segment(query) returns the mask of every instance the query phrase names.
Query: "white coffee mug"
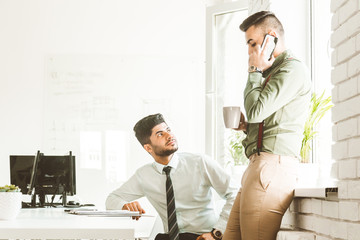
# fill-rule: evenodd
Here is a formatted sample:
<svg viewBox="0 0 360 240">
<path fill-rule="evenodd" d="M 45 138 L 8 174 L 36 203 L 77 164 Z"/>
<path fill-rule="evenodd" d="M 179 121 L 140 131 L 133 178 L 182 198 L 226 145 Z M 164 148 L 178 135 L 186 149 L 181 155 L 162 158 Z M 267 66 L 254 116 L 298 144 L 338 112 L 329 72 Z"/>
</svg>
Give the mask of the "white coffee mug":
<svg viewBox="0 0 360 240">
<path fill-rule="evenodd" d="M 241 114 L 240 107 L 238 106 L 227 106 L 223 107 L 223 113 L 224 123 L 226 128 L 238 128 L 240 123 Z"/>
</svg>

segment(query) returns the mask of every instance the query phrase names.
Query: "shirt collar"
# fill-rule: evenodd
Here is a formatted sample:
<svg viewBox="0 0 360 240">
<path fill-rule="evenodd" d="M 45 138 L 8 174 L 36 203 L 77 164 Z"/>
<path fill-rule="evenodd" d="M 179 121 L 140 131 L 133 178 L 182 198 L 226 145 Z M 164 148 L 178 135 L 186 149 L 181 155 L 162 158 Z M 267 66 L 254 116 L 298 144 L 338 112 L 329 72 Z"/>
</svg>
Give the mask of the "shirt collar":
<svg viewBox="0 0 360 240">
<path fill-rule="evenodd" d="M 170 166 L 175 169 L 177 168 L 179 162 L 179 158 L 177 154 L 175 152 L 171 159 L 169 163 L 166 165 L 161 164 L 155 161 L 154 160 L 153 166 L 155 167 L 156 171 L 157 171 L 161 174 L 163 174 L 163 168 L 166 166 Z"/>
</svg>

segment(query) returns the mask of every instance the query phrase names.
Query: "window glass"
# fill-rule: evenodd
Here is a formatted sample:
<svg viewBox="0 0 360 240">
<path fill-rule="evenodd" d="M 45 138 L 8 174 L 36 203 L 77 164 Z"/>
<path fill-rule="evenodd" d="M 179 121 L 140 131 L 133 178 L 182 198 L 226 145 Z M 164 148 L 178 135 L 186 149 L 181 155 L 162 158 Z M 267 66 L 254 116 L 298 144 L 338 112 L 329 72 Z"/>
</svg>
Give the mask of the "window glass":
<svg viewBox="0 0 360 240">
<path fill-rule="evenodd" d="M 331 80 L 331 50 L 330 46 L 331 26 L 331 19 L 332 15 L 330 9 L 330 2 L 327 0 L 312 0 L 312 27 L 313 43 L 312 41 L 313 63 L 312 68 L 314 87 L 314 92 L 319 95 L 325 91 L 325 97 L 331 96 L 331 91 L 332 87 Z M 314 142 L 313 143 L 313 153 L 314 161 L 319 163 L 320 169 L 319 173 L 321 181 L 329 177 L 330 170 L 332 162 L 331 159 L 332 132 L 331 111 L 328 111 L 321 120 L 316 129 L 319 133 Z"/>
<path fill-rule="evenodd" d="M 243 91 L 245 87 L 247 79 L 247 70 L 248 66 L 247 59 L 247 47 L 244 34 L 239 28 L 240 23 L 248 16 L 248 12 L 246 8 L 245 10 L 231 12 L 224 14 L 218 15 L 215 17 L 216 27 L 215 33 L 216 43 L 216 54 L 215 59 L 216 69 L 215 73 L 216 83 L 216 135 L 217 137 L 215 146 L 217 150 L 216 151 L 217 159 L 226 163 L 230 160 L 228 149 L 228 143 L 230 130 L 225 128 L 223 120 L 222 106 L 239 106 L 243 112 Z"/>
</svg>

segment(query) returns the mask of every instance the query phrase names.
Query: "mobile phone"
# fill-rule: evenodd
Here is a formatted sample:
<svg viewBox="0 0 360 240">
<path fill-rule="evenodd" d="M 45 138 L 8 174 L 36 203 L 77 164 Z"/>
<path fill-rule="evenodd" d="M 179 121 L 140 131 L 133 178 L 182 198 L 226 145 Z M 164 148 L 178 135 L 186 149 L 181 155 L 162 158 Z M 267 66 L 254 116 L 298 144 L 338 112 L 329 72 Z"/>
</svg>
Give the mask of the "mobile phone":
<svg viewBox="0 0 360 240">
<path fill-rule="evenodd" d="M 261 49 L 262 51 L 268 38 L 270 38 L 267 48 L 266 50 L 265 48 L 265 56 L 269 57 L 268 58 L 268 60 L 269 62 L 276 46 L 278 39 L 278 38 L 268 34 L 266 34 L 263 41 L 261 47 Z"/>
</svg>

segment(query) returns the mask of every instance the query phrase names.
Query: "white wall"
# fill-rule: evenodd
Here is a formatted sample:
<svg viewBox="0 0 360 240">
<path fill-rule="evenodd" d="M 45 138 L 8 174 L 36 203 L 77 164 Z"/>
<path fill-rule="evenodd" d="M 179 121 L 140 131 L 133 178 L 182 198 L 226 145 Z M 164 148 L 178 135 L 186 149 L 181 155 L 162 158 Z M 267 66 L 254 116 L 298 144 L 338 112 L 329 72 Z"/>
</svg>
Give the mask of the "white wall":
<svg viewBox="0 0 360 240">
<path fill-rule="evenodd" d="M 0 158 L 0 185 L 8 184 L 10 180 L 9 173 L 9 154 L 33 154 L 39 149 L 46 154 L 50 152 L 45 138 L 44 119 L 48 117 L 48 112 L 44 112 L 48 78 L 46 74 L 47 60 L 49 56 L 79 59 L 84 56 L 94 59 L 112 55 L 116 58 L 135 59 L 133 69 L 138 72 L 142 72 L 141 65 L 137 66 L 137 59 L 149 59 L 154 58 L 154 62 L 150 61 L 148 68 L 157 70 L 138 80 L 139 92 L 133 90 L 133 85 L 125 80 L 120 80 L 121 87 L 135 95 L 134 99 L 143 99 L 142 94 L 147 93 L 147 99 L 159 100 L 170 99 L 165 117 L 179 138 L 180 151 L 204 152 L 204 97 L 205 3 L 201 1 L 185 0 L 181 1 L 165 0 L 148 1 L 144 0 L 75 0 L 1 0 L 0 5 Z M 72 149 L 77 156 L 78 192 L 83 201 L 102 204 L 108 192 L 120 184 L 118 182 L 107 183 L 104 169 L 91 170 L 79 168 L 79 150 L 77 146 Z M 130 135 L 126 167 L 129 176 L 138 167 L 152 160 L 141 147 L 133 136 L 132 128 L 137 120 L 149 113 L 150 109 L 145 109 L 128 102 L 123 102 L 122 124 L 116 130 L 127 131 Z M 159 68 L 157 59 L 161 59 L 163 69 L 174 69 L 174 58 L 192 69 L 183 69 L 184 83 L 175 82 L 179 78 L 157 72 Z M 158 106 L 153 106 L 150 111 L 156 111 Z M 50 154 L 65 154 L 54 151 Z M 191 65 L 186 65 L 186 61 L 191 61 Z M 98 189 L 96 194 L 91 190 Z M 164 59 L 170 59 L 167 64 Z M 128 68 L 126 74 L 131 74 Z M 154 82 L 153 86 L 149 83 Z"/>
</svg>

